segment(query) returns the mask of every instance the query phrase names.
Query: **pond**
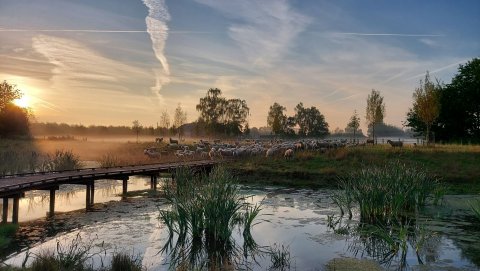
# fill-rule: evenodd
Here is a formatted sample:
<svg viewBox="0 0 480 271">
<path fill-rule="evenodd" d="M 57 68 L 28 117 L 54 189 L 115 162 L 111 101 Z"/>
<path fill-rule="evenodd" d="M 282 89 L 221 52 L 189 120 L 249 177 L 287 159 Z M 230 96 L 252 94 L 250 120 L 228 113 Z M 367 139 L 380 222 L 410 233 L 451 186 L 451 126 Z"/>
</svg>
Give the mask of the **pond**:
<svg viewBox="0 0 480 271">
<path fill-rule="evenodd" d="M 387 269 L 396 270 L 401 267 L 407 270 L 425 268 L 421 270 L 478 270 L 480 265 L 480 240 L 479 227 L 469 211 L 468 202 L 475 196 L 446 196 L 441 206 L 428 206 L 414 222 L 425 234 L 424 242 L 416 250 L 411 242 L 407 244 L 404 255 L 401 250 L 396 255 L 377 253 L 384 250 L 383 243 L 357 233 L 358 217 L 354 216 L 351 220 L 339 218 L 339 211 L 330 198 L 332 190 L 289 189 L 276 187 L 245 187 L 241 189 L 251 203 L 261 202 L 262 210 L 257 219 L 259 223 L 252 228 L 252 237 L 262 250 L 283 245 L 290 254 L 291 270 L 324 270 L 327 263 L 334 258 L 347 257 L 374 259 Z M 22 220 L 32 220 L 24 224 L 19 238 L 26 239 L 16 243 L 18 251 L 7 257 L 5 262 L 9 264 L 20 265 L 28 253 L 34 254 L 50 249 L 54 249 L 58 242 L 66 243 L 79 239 L 83 242 L 96 245 L 93 250 L 112 252 L 117 251 L 125 251 L 139 256 L 148 270 L 168 270 L 168 257 L 160 252 L 168 237 L 166 228 L 158 219 L 160 209 L 169 209 L 163 198 L 136 197 L 120 201 L 121 184 L 114 181 L 104 181 L 103 185 L 96 185 L 95 202 L 106 202 L 96 205 L 93 212 L 77 211 L 57 215 L 55 219 L 49 220 L 40 217 L 45 214 L 48 203 L 39 199 L 45 196 L 39 191 L 24 199 L 24 210 L 20 212 Z M 84 205 L 84 191 L 79 187 L 68 187 L 67 191 L 58 191 L 57 202 L 59 206 L 69 206 L 62 210 L 82 209 Z M 268 254 L 259 253 L 256 258 L 244 262 L 244 268 L 251 270 L 267 270 L 271 264 L 271 260 Z M 145 189 L 150 185 L 148 178 L 132 178 L 128 189 Z M 92 257 L 93 265 L 98 267 L 102 262 L 109 262 L 109 253 Z M 241 232 L 235 232 L 235 238 L 241 243 Z M 25 246 L 30 246 L 29 252 L 25 251 Z"/>
</svg>

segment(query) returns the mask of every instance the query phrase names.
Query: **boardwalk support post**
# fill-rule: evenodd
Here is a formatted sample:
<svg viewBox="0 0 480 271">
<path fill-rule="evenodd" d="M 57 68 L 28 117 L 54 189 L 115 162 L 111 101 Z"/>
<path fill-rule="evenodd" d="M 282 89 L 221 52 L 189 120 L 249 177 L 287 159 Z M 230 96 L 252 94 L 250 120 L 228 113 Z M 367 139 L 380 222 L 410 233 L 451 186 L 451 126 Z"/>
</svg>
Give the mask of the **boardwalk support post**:
<svg viewBox="0 0 480 271">
<path fill-rule="evenodd" d="M 129 177 L 124 177 L 122 180 L 122 194 L 123 198 L 125 198 L 127 193 L 128 187 L 128 181 Z"/>
<path fill-rule="evenodd" d="M 20 195 L 15 195 L 13 198 L 13 202 L 12 219 L 12 223 L 14 224 L 18 224 L 19 212 L 19 203 Z"/>
<path fill-rule="evenodd" d="M 3 205 L 2 220 L 2 224 L 7 223 L 8 215 L 8 203 L 9 205 L 8 197 L 4 197 L 3 200 Z"/>
<path fill-rule="evenodd" d="M 49 208 L 49 212 L 48 216 L 51 217 L 55 216 L 54 215 L 55 209 L 55 193 L 56 189 L 55 188 L 51 188 L 50 191 L 50 197 Z"/>
<path fill-rule="evenodd" d="M 157 175 L 151 175 L 150 178 L 151 189 L 155 191 L 157 190 Z"/>
<path fill-rule="evenodd" d="M 91 210 L 93 206 L 94 200 L 94 181 L 88 181 L 86 184 L 86 208 L 87 210 Z"/>
</svg>

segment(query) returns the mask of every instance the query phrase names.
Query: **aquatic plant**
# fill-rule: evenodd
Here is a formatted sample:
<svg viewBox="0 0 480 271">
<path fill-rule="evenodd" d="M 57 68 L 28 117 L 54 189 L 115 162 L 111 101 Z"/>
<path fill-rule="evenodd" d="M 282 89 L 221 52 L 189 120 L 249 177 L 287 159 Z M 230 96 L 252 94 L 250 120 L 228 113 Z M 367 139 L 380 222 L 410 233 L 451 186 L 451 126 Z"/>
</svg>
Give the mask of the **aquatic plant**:
<svg viewBox="0 0 480 271">
<path fill-rule="evenodd" d="M 269 255 L 271 264 L 268 270 L 277 270 L 281 271 L 290 270 L 291 264 L 291 257 L 289 248 L 290 247 L 283 244 L 279 245 L 275 243 L 274 245 L 267 248 L 267 252 Z"/>
<path fill-rule="evenodd" d="M 427 200 L 436 196 L 440 197 L 442 194 L 438 192 L 443 188 L 438 180 L 429 176 L 426 171 L 397 162 L 387 163 L 382 166 L 376 166 L 366 167 L 356 172 L 351 172 L 347 176 L 340 179 L 340 188 L 344 191 L 334 195 L 333 200 L 342 210 L 345 209 L 350 213 L 352 209 L 352 203 L 358 206 L 361 220 L 363 222 L 375 223 L 377 221 L 383 221 L 415 211 L 425 205 Z"/>
<path fill-rule="evenodd" d="M 6 247 L 10 242 L 10 238 L 14 235 L 18 228 L 18 225 L 14 224 L 0 224 L 0 249 L 2 249 Z"/>
<path fill-rule="evenodd" d="M 480 200 L 478 200 L 470 202 L 470 206 L 472 211 L 473 211 L 474 214 L 477 219 L 480 220 Z"/>
<path fill-rule="evenodd" d="M 426 230 L 425 226 L 416 219 L 412 218 L 403 220 L 393 220 L 391 224 L 387 225 L 380 223 L 374 225 L 370 224 L 360 224 L 356 230 L 357 243 L 362 243 L 362 250 L 357 245 L 350 248 L 357 254 L 360 250 L 384 265 L 391 266 L 394 262 L 397 270 L 404 270 L 408 268 L 407 263 L 407 255 L 409 250 L 414 250 L 418 264 L 424 264 L 425 254 L 424 247 L 435 247 L 438 240 L 433 232 Z"/>
<path fill-rule="evenodd" d="M 54 155 L 46 155 L 43 161 L 40 166 L 40 171 L 54 171 L 71 170 L 78 169 L 82 167 L 82 163 L 80 162 L 80 158 L 71 151 L 57 150 Z"/>
<path fill-rule="evenodd" d="M 160 210 L 160 218 L 169 231 L 169 237 L 161 252 L 169 253 L 171 261 L 171 268 L 187 265 L 191 268 L 205 268 L 214 269 L 234 265 L 240 250 L 232 237 L 234 229 L 243 229 L 244 245 L 244 257 L 248 256 L 248 251 L 252 252 L 256 245 L 250 233 L 250 228 L 254 225 L 254 221 L 261 209 L 259 205 L 251 206 L 241 194 L 233 176 L 222 167 L 215 167 L 209 175 L 201 174 L 195 174 L 187 168 L 180 168 L 175 171 L 175 183 L 166 183 L 165 188 L 165 196 L 168 202 L 172 205 L 171 210 Z"/>
<path fill-rule="evenodd" d="M 115 253 L 112 258 L 111 264 L 110 271 L 140 271 L 145 270 L 141 262 L 141 258 L 137 256 L 128 254 L 123 252 L 119 252 L 121 253 Z"/>
<path fill-rule="evenodd" d="M 99 161 L 100 165 L 100 167 L 113 167 L 121 165 L 121 162 L 118 157 L 111 153 L 107 153 L 102 156 Z"/>
</svg>

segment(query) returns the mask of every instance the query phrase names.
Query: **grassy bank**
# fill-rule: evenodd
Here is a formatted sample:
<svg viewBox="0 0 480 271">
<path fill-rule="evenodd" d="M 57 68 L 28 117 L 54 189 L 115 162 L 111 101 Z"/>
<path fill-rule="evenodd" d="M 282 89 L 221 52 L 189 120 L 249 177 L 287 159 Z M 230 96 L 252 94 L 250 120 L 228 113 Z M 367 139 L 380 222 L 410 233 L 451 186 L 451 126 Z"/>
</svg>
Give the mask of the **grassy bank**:
<svg viewBox="0 0 480 271">
<path fill-rule="evenodd" d="M 394 149 L 389 146 L 384 146 L 350 148 L 331 150 L 324 153 L 304 151 L 296 153 L 294 159 L 286 160 L 282 157 L 267 158 L 263 157 L 254 157 L 233 162 L 228 164 L 228 168 L 234 171 L 243 183 L 256 183 L 314 188 L 331 187 L 338 187 L 338 178 L 359 170 L 366 165 L 381 165 L 389 161 L 398 161 L 405 164 L 424 168 L 430 174 L 438 178 L 447 185 L 448 193 L 480 193 L 480 146 L 445 145 L 433 147 L 423 147 Z"/>
</svg>

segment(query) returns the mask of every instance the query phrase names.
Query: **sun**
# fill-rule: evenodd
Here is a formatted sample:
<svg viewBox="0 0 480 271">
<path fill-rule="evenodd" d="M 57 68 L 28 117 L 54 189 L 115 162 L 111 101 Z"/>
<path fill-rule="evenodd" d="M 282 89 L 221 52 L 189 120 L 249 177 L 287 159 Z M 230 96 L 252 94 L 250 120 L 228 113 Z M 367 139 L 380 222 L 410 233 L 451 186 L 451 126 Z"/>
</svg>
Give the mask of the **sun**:
<svg viewBox="0 0 480 271">
<path fill-rule="evenodd" d="M 17 99 L 14 100 L 13 103 L 18 106 L 24 108 L 28 108 L 30 105 L 30 100 L 29 96 L 25 95 L 24 94 L 21 98 Z"/>
</svg>

